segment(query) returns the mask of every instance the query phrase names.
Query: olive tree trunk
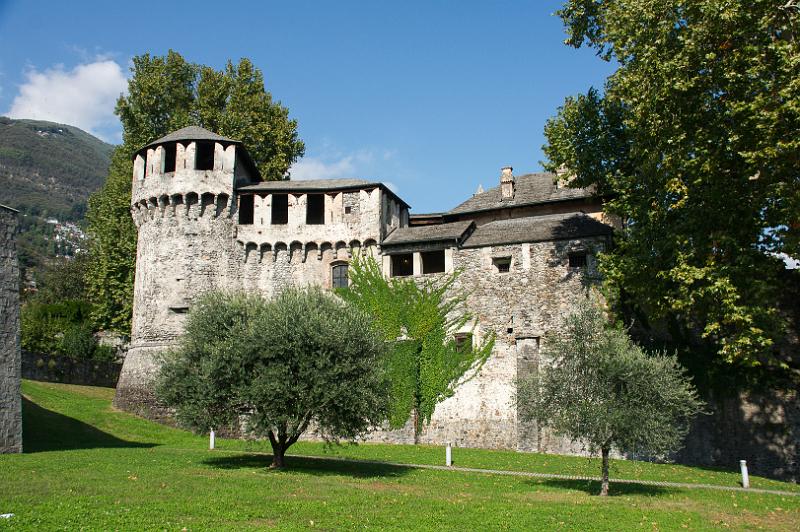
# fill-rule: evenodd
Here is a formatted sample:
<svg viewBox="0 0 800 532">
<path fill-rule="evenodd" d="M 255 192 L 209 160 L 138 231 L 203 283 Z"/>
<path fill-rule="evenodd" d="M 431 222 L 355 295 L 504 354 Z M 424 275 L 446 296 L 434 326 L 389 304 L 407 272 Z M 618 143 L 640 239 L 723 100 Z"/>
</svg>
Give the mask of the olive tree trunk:
<svg viewBox="0 0 800 532">
<path fill-rule="evenodd" d="M 607 496 L 609 489 L 609 461 L 610 447 L 603 446 L 601 450 L 602 454 L 602 472 L 601 487 L 600 496 Z"/>
</svg>

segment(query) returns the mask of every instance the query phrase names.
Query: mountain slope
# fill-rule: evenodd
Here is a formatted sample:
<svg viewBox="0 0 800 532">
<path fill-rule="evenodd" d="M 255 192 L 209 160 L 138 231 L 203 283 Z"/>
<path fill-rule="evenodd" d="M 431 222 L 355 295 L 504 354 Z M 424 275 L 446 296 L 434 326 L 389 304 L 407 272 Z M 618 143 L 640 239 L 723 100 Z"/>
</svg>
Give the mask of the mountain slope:
<svg viewBox="0 0 800 532">
<path fill-rule="evenodd" d="M 29 214 L 53 216 L 61 220 L 78 221 L 83 217 L 89 195 L 101 186 L 107 174 L 113 146 L 75 127 L 51 122 L 0 117 L 0 202 Z"/>
</svg>

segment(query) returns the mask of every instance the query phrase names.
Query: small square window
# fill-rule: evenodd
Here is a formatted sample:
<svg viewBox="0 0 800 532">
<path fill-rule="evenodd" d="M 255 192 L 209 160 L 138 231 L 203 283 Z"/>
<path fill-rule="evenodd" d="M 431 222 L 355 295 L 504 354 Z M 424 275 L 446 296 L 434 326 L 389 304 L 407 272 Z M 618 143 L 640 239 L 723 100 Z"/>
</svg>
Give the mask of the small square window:
<svg viewBox="0 0 800 532">
<path fill-rule="evenodd" d="M 401 254 L 391 255 L 391 277 L 408 276 L 413 275 L 413 257 L 411 253 L 407 253 L 405 254 Z"/>
<path fill-rule="evenodd" d="M 445 272 L 445 258 L 444 250 L 436 250 L 438 251 L 424 252 L 421 253 L 422 269 L 422 274 L 439 273 Z"/>
<path fill-rule="evenodd" d="M 472 347 L 472 333 L 456 333 L 454 336 L 454 341 L 457 352 L 464 352 L 470 350 Z"/>
<path fill-rule="evenodd" d="M 510 270 L 511 261 L 511 257 L 497 257 L 493 259 L 493 264 L 496 269 L 497 273 L 508 273 Z"/>
<path fill-rule="evenodd" d="M 348 264 L 337 264 L 332 267 L 332 287 L 336 289 L 337 288 L 347 288 L 349 284 L 348 273 Z"/>
<path fill-rule="evenodd" d="M 350 214 L 352 209 L 352 207 L 348 206 L 347 205 L 344 209 L 345 214 Z"/>
<path fill-rule="evenodd" d="M 577 252 L 568 254 L 569 260 L 569 268 L 582 268 L 587 266 L 587 256 L 586 252 Z"/>
</svg>

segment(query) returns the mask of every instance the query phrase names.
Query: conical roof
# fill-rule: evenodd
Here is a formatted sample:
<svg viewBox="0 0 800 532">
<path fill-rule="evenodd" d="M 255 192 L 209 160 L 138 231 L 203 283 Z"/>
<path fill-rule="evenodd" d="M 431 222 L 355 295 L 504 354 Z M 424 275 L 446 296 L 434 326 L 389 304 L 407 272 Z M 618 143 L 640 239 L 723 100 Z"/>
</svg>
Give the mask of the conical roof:
<svg viewBox="0 0 800 532">
<path fill-rule="evenodd" d="M 157 145 L 171 142 L 186 141 L 203 141 L 203 140 L 237 144 L 241 144 L 241 141 L 228 138 L 217 134 L 202 127 L 192 125 L 180 129 L 170 133 L 161 138 L 151 142 L 138 151 Z"/>
<path fill-rule="evenodd" d="M 167 143 L 175 142 L 194 141 L 212 141 L 227 144 L 233 144 L 238 145 L 237 150 L 238 157 L 248 166 L 253 177 L 257 182 L 261 180 L 260 172 L 241 141 L 225 137 L 199 126 L 191 125 L 172 132 L 158 139 L 153 141 L 137 150 L 133 156 L 135 158 L 137 154 L 141 154 L 151 147 Z"/>
</svg>

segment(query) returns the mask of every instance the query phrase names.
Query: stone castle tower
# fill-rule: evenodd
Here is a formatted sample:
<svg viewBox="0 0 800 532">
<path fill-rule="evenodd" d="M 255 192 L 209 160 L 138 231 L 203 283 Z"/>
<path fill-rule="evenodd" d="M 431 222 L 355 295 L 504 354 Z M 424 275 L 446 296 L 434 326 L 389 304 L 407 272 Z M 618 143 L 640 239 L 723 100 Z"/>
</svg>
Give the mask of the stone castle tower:
<svg viewBox="0 0 800 532">
<path fill-rule="evenodd" d="M 160 417 L 158 411 L 152 411 L 154 403 L 152 384 L 157 368 L 156 353 L 173 346 L 182 331 L 186 312 L 192 299 L 202 291 L 228 286 L 227 279 L 238 274 L 231 260 L 235 253 L 236 224 L 234 220 L 237 210 L 235 187 L 258 181 L 258 172 L 241 143 L 193 126 L 181 129 L 151 143 L 135 153 L 132 189 L 132 214 L 138 233 L 131 344 L 118 385 L 115 406 L 151 417 Z"/>
<path fill-rule="evenodd" d="M 131 211 L 138 233 L 131 343 L 117 386 L 116 407 L 155 419 L 163 416 L 153 393 L 153 382 L 159 369 L 157 354 L 175 345 L 184 328 L 185 315 L 194 299 L 203 292 L 216 289 L 245 290 L 269 297 L 284 287 L 317 284 L 327 287 L 347 281 L 347 266 L 354 253 L 377 253 L 377 245 L 386 235 L 408 222 L 408 206 L 382 184 L 359 180 L 262 182 L 256 167 L 241 142 L 193 126 L 176 131 L 141 148 L 134 156 Z"/>
</svg>

